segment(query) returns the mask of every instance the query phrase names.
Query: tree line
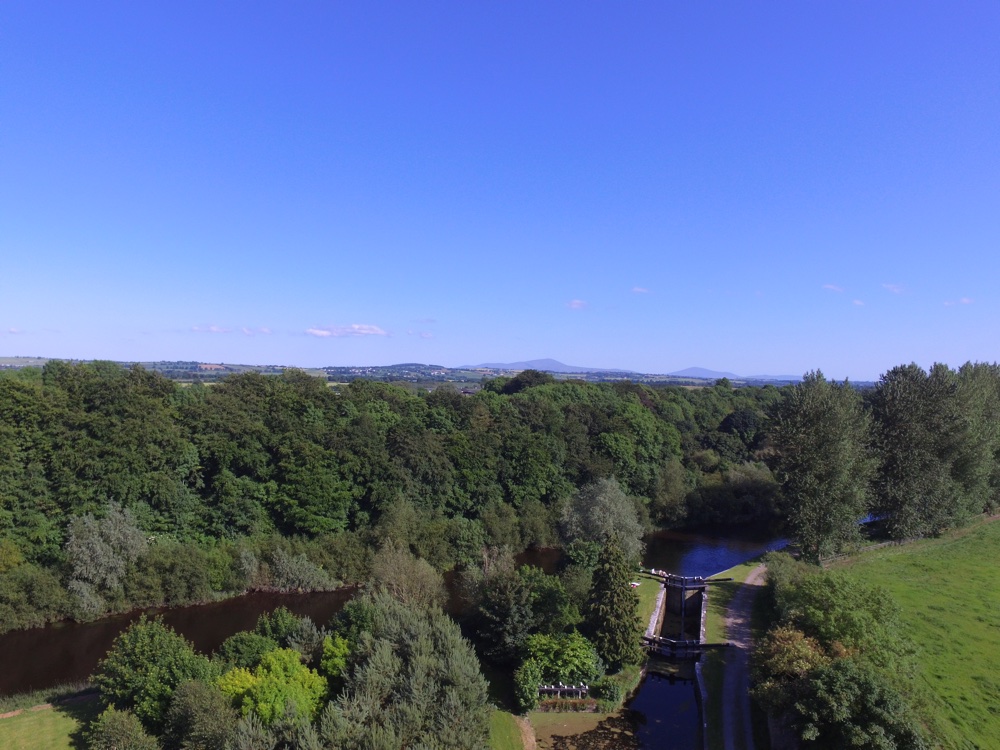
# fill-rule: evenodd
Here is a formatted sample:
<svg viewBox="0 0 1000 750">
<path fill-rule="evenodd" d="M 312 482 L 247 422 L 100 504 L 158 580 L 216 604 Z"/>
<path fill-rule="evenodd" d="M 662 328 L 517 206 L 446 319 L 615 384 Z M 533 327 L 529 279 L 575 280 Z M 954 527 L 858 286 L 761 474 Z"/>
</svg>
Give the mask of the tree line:
<svg viewBox="0 0 1000 750">
<path fill-rule="evenodd" d="M 244 372 L 214 384 L 182 386 L 155 372 L 103 362 L 72 364 L 50 361 L 45 367 L 0 373 L 0 631 L 69 616 L 85 619 L 136 606 L 191 603 L 253 588 L 318 589 L 367 580 L 375 551 L 390 539 L 439 570 L 476 566 L 484 548 L 568 545 L 585 537 L 594 520 L 609 517 L 608 508 L 567 517 L 572 498 L 613 479 L 644 529 L 713 522 L 734 523 L 769 520 L 787 523 L 812 560 L 840 551 L 858 541 L 858 520 L 873 515 L 893 539 L 934 534 L 996 506 L 1000 482 L 1000 376 L 996 365 L 896 367 L 866 392 L 810 372 L 799 385 L 734 388 L 724 379 L 705 389 L 557 380 L 536 371 L 490 380 L 473 396 L 442 388 L 431 393 L 360 380 L 336 389 L 298 370 L 272 376 Z M 624 544 L 635 531 L 618 529 Z"/>
</svg>

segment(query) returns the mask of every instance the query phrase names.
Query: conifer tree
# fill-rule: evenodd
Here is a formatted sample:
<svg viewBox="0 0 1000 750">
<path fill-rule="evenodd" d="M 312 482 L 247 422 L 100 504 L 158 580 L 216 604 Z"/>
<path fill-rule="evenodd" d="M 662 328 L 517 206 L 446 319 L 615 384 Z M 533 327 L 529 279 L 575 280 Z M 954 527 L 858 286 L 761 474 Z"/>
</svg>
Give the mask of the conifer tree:
<svg viewBox="0 0 1000 750">
<path fill-rule="evenodd" d="M 623 665 L 638 663 L 642 657 L 640 643 L 641 625 L 638 613 L 639 599 L 637 593 L 630 587 L 631 569 L 617 537 L 613 536 L 600 552 L 587 607 L 586 621 L 591 639 L 601 657 L 612 670 L 619 670 Z"/>
</svg>

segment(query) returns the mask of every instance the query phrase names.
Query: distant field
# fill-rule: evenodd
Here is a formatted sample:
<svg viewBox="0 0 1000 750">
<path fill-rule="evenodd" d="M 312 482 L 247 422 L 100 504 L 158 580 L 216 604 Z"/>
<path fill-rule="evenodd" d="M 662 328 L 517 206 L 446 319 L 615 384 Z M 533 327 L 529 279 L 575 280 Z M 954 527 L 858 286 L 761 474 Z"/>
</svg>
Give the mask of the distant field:
<svg viewBox="0 0 1000 750">
<path fill-rule="evenodd" d="M 1000 748 L 1000 589 L 997 560 L 1000 549 L 1000 522 L 985 522 L 941 538 L 875 550 L 838 564 L 837 568 L 887 588 L 901 606 L 906 629 L 919 648 L 921 711 L 942 748 Z"/>
</svg>

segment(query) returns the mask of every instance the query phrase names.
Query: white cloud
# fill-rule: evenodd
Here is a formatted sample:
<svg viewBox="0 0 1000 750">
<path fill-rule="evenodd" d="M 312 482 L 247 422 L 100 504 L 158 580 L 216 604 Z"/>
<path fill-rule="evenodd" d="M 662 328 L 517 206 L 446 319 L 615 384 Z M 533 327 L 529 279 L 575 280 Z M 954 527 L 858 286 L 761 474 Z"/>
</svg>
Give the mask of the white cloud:
<svg viewBox="0 0 1000 750">
<path fill-rule="evenodd" d="M 6 331 L 5 333 L 12 335 L 17 335 L 21 333 L 22 333 L 22 331 L 14 327 L 9 327 Z"/>
<path fill-rule="evenodd" d="M 272 330 L 266 327 L 254 328 L 244 326 L 240 329 L 243 334 L 247 336 L 264 335 L 270 335 Z"/>
<path fill-rule="evenodd" d="M 429 339 L 433 338 L 433 334 L 429 332 L 422 332 L 419 334 L 421 338 L 425 339 Z"/>
<path fill-rule="evenodd" d="M 900 284 L 890 283 L 883 283 L 882 287 L 888 291 L 894 294 L 900 294 L 904 291 L 904 287 Z"/>
<path fill-rule="evenodd" d="M 646 288 L 638 286 L 634 286 L 631 291 L 636 294 L 647 294 L 650 290 Z"/>
<path fill-rule="evenodd" d="M 964 305 L 973 304 L 974 300 L 970 298 L 966 297 L 964 297 L 959 300 L 960 305 L 961 304 L 966 304 Z"/>
<path fill-rule="evenodd" d="M 833 284 L 823 284 L 822 287 L 824 289 L 839 293 L 845 292 L 843 288 L 837 285 Z"/>
<path fill-rule="evenodd" d="M 389 334 L 378 326 L 367 324 L 353 324 L 346 326 L 320 327 L 313 327 L 306 330 L 306 334 L 322 338 L 334 337 L 367 336 L 373 335 L 378 336 L 388 336 Z"/>
<path fill-rule="evenodd" d="M 588 306 L 586 302 L 582 300 L 578 299 L 574 299 L 565 304 L 572 310 L 583 310 Z"/>
<path fill-rule="evenodd" d="M 864 306 L 865 304 L 862 300 L 858 299 L 853 299 L 853 304 L 857 306 Z"/>
<path fill-rule="evenodd" d="M 192 331 L 218 334 L 229 333 L 231 330 L 217 325 L 201 326 L 192 326 Z"/>
</svg>

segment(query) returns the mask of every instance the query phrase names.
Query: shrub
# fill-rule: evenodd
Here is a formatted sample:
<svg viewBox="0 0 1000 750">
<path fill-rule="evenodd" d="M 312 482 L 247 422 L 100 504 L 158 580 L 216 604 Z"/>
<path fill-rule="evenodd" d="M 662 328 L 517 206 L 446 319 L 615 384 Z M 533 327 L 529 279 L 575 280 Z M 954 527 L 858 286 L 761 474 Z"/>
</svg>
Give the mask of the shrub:
<svg viewBox="0 0 1000 750">
<path fill-rule="evenodd" d="M 113 707 L 108 707 L 97 719 L 88 732 L 88 750 L 158 750 L 158 744 L 155 738 L 148 735 L 139 719 L 128 710 L 117 710 Z"/>
</svg>

